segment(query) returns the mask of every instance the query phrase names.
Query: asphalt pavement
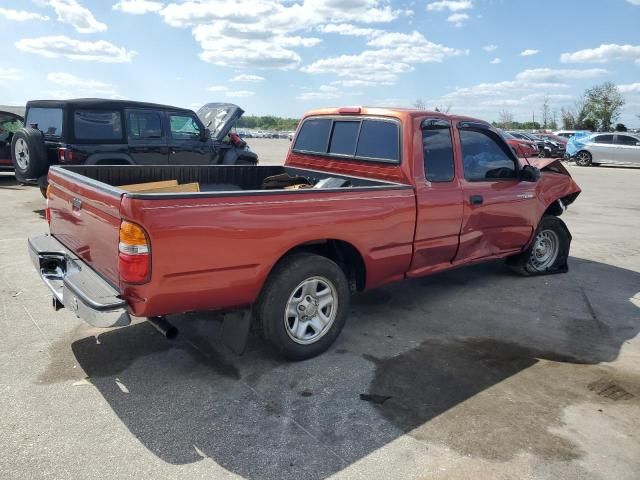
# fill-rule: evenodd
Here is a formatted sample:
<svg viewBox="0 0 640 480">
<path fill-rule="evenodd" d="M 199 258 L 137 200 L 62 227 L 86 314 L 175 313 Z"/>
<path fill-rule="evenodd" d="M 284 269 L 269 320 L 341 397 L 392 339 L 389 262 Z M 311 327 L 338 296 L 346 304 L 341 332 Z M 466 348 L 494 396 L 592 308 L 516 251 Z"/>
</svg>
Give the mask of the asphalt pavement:
<svg viewBox="0 0 640 480">
<path fill-rule="evenodd" d="M 640 169 L 569 167 L 584 192 L 563 217 L 573 235 L 569 273 L 535 278 L 518 278 L 499 261 L 392 285 L 354 297 L 346 329 L 326 354 L 297 364 L 284 361 L 254 336 L 244 356 L 236 356 L 220 343 L 220 316 L 210 313 L 177 315 L 169 318 L 181 331 L 177 340 L 168 342 L 143 320 L 122 329 L 102 330 L 89 327 L 67 310 L 52 311 L 49 293 L 33 269 L 27 255 L 26 237 L 46 231 L 43 199 L 37 188 L 18 185 L 10 174 L 0 174 L 0 362 L 0 478 L 51 478 L 258 479 L 477 479 L 481 478 L 590 479 L 638 479 L 640 470 L 640 195 Z M 289 145 L 286 140 L 253 139 L 249 143 L 265 162 L 281 163 Z"/>
</svg>

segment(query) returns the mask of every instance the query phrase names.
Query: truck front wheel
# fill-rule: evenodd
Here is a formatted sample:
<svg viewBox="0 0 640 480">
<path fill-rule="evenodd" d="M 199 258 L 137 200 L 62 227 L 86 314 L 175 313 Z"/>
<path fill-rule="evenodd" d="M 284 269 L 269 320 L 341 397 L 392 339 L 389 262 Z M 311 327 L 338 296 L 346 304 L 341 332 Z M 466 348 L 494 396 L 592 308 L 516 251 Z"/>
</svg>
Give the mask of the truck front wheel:
<svg viewBox="0 0 640 480">
<path fill-rule="evenodd" d="M 256 316 L 264 336 L 285 358 L 292 360 L 302 360 L 316 356 L 328 349 L 338 336 L 345 323 L 350 301 L 350 295 L 348 281 L 342 269 L 333 261 L 323 256 L 307 253 L 300 253 L 284 258 L 274 269 L 266 283 L 256 307 Z"/>
<path fill-rule="evenodd" d="M 521 254 L 508 258 L 506 263 L 516 272 L 525 276 L 537 275 L 551 273 L 563 273 L 568 271 L 567 262 L 570 248 L 571 236 L 564 222 L 555 216 L 545 215 L 540 221 L 533 240 L 529 248 Z"/>
</svg>

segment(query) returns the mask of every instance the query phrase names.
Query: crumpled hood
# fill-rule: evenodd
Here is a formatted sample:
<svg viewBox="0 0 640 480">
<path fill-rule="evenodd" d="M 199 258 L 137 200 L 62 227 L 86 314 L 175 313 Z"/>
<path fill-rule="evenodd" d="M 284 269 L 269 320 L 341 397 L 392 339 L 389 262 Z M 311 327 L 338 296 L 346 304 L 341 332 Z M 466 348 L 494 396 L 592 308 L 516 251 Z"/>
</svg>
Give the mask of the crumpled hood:
<svg viewBox="0 0 640 480">
<path fill-rule="evenodd" d="M 209 129 L 211 133 L 211 137 L 215 140 L 221 141 L 229 132 L 233 126 L 236 120 L 240 118 L 245 111 L 236 105 L 228 103 L 207 103 L 196 112 L 198 116 L 203 123 L 205 127 Z"/>
</svg>

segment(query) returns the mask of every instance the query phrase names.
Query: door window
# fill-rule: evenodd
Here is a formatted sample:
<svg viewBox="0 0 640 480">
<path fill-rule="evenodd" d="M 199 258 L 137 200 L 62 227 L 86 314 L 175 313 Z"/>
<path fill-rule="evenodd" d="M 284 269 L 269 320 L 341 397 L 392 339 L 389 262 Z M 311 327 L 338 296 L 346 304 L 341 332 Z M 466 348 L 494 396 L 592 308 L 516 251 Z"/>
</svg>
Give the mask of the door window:
<svg viewBox="0 0 640 480">
<path fill-rule="evenodd" d="M 431 127 L 423 129 L 423 147 L 425 176 L 428 181 L 433 182 L 448 182 L 453 180 L 454 176 L 454 161 L 451 134 L 449 126 Z"/>
<path fill-rule="evenodd" d="M 507 179 L 511 179 L 516 178 L 516 168 L 515 161 L 509 154 L 506 149 L 506 144 L 501 145 L 487 133 L 480 131 L 468 129 L 460 129 L 460 136 L 463 156 L 464 172 L 465 179 L 471 181 L 477 181 Z"/>
<path fill-rule="evenodd" d="M 640 142 L 640 138 L 636 138 L 628 135 L 617 135 L 616 143 L 621 145 L 632 146 L 637 146 Z"/>
<path fill-rule="evenodd" d="M 74 114 L 74 123 L 75 137 L 80 140 L 93 140 L 100 141 L 119 140 L 123 138 L 121 116 L 119 111 L 103 110 L 76 110 Z"/>
<path fill-rule="evenodd" d="M 155 112 L 130 112 L 128 115 L 128 135 L 132 140 L 147 139 L 162 138 L 162 132 L 161 117 L 159 113 Z"/>
<path fill-rule="evenodd" d="M 172 137 L 178 139 L 189 139 L 198 138 L 200 135 L 200 127 L 194 118 L 188 115 L 169 115 L 171 134 Z"/>
<path fill-rule="evenodd" d="M 595 137 L 594 138 L 594 143 L 603 144 L 613 144 L 613 140 L 614 136 L 612 135 L 599 135 Z"/>
</svg>

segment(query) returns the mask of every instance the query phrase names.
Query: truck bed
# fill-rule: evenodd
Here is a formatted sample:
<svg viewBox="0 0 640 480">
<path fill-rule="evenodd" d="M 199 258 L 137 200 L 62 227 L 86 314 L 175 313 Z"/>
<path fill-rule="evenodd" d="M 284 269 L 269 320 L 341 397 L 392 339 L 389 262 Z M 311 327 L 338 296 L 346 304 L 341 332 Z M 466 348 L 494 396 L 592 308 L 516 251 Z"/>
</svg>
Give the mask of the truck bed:
<svg viewBox="0 0 640 480">
<path fill-rule="evenodd" d="M 132 313 L 139 316 L 150 316 L 196 310 L 235 308 L 253 303 L 273 266 L 285 254 L 300 245 L 319 245 L 325 242 L 341 242 L 356 250 L 367 264 L 371 262 L 362 281 L 368 287 L 403 278 L 412 258 L 416 211 L 413 186 L 298 168 L 278 166 L 54 166 L 49 170 L 49 190 L 50 230 L 53 237 L 99 274 L 127 299 Z M 132 285 L 120 281 L 118 263 L 118 234 L 121 220 L 133 222 L 145 228 L 151 246 L 151 277 L 149 283 Z M 350 185 L 339 188 L 262 189 L 264 178 L 283 173 L 304 177 L 312 183 L 328 177 L 348 179 Z M 129 192 L 118 186 L 175 179 L 181 184 L 199 182 L 202 192 L 159 193 Z"/>
<path fill-rule="evenodd" d="M 189 197 L 242 195 L 249 194 L 298 193 L 307 192 L 312 189 L 291 190 L 281 189 L 262 189 L 264 178 L 285 173 L 294 176 L 305 177 L 312 184 L 329 177 L 349 180 L 348 186 L 337 188 L 323 188 L 322 191 L 339 191 L 345 189 L 366 190 L 384 188 L 412 188 L 407 185 L 307 169 L 279 166 L 244 165 L 240 166 L 222 166 L 166 165 L 160 166 L 119 165 L 115 166 L 76 166 L 52 167 L 53 171 L 58 171 L 63 175 L 88 185 L 117 194 L 125 193 L 129 198 L 182 198 Z M 163 193 L 123 192 L 118 186 L 165 180 L 177 180 L 179 184 L 184 184 L 197 182 L 200 186 L 200 192 Z"/>
</svg>

